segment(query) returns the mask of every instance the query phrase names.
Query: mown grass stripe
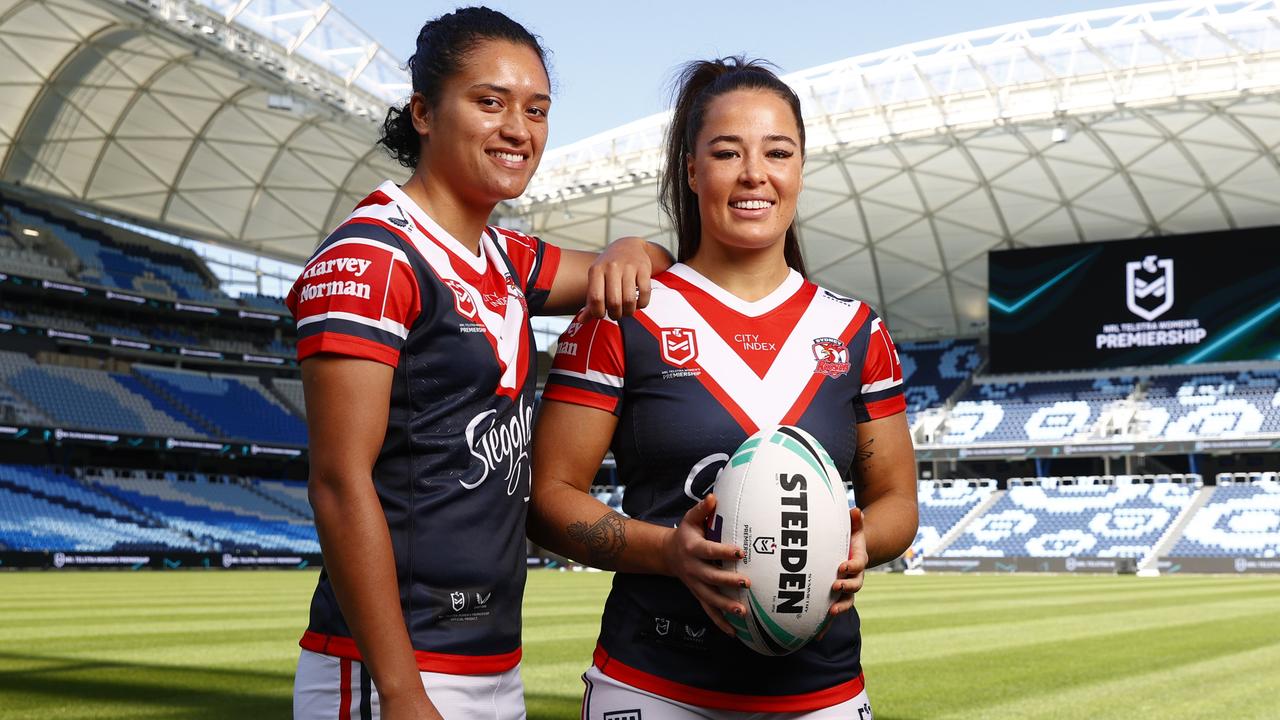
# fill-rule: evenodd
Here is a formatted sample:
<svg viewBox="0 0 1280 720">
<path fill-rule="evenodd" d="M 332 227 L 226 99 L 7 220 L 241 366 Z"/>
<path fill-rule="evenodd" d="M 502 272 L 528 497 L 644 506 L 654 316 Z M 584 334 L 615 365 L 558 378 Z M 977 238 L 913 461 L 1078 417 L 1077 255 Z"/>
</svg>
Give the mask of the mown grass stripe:
<svg viewBox="0 0 1280 720">
<path fill-rule="evenodd" d="M 1118 674 L 1108 680 L 1073 686 L 1059 691 L 989 705 L 983 708 L 982 716 L 994 720 L 1048 720 L 1062 716 L 1064 709 L 1084 718 L 1184 718 L 1188 717 L 1229 718 L 1233 720 L 1260 720 L 1274 718 L 1274 710 L 1258 700 L 1275 694 L 1274 673 L 1280 659 L 1280 645 L 1273 645 L 1212 657 L 1202 661 L 1155 668 L 1145 672 Z M 942 720 L 968 720 L 972 715 L 953 713 L 940 716 Z"/>
<path fill-rule="evenodd" d="M 872 574 L 856 603 L 864 624 L 864 657 L 869 693 L 878 718 L 1011 719 L 1212 717 L 1258 719 L 1275 717 L 1275 668 L 1280 665 L 1280 578 L 1179 576 L 1148 579 L 1108 576 L 904 576 Z M 0 719 L 103 720 L 288 717 L 298 637 L 305 623 L 316 572 L 4 573 L 0 583 Z M 523 672 L 530 720 L 577 718 L 582 673 L 589 664 L 612 574 L 530 572 L 526 606 Z"/>
<path fill-rule="evenodd" d="M 957 652 L 932 662 L 913 658 L 895 662 L 868 662 L 868 667 L 901 676 L 914 672 L 929 680 L 916 686 L 913 693 L 901 693 L 902 687 L 885 688 L 876 701 L 900 706 L 906 717 L 937 717 L 945 713 L 955 716 L 986 717 L 987 707 L 1016 698 L 1031 698 L 1068 688 L 1108 681 L 1119 676 L 1162 670 L 1173 671 L 1190 657 L 1202 659 L 1274 644 L 1274 634 L 1264 638 L 1255 631 L 1260 617 L 1256 614 L 1225 620 L 1212 620 L 1182 625 L 1162 625 L 1157 633 L 1146 629 L 1114 632 L 1064 641 L 1042 641 L 1018 647 L 989 648 L 974 644 L 969 652 Z M 1067 708 L 1059 708 L 1062 717 L 1079 717 Z M 981 682 L 975 682 L 976 668 L 986 668 Z"/>
</svg>

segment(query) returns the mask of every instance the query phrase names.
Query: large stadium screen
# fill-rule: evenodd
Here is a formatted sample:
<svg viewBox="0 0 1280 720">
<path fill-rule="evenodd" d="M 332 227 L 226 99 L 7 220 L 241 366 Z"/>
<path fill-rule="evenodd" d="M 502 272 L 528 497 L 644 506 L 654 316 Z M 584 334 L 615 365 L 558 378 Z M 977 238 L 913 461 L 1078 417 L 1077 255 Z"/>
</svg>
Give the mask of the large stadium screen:
<svg viewBox="0 0 1280 720">
<path fill-rule="evenodd" d="M 1280 359 L 1280 227 L 1000 251 L 989 253 L 989 297 L 991 368 L 996 373 L 1265 359 Z"/>
</svg>

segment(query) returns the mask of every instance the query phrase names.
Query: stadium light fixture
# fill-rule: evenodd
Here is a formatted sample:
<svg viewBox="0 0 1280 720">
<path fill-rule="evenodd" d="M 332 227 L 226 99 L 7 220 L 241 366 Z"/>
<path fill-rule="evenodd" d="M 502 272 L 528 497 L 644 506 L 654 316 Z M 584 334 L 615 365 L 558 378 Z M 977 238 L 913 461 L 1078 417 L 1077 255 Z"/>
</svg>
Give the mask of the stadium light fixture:
<svg viewBox="0 0 1280 720">
<path fill-rule="evenodd" d="M 1070 138 L 1070 133 L 1065 124 L 1060 123 L 1051 131 L 1051 141 L 1056 144 L 1066 143 Z"/>
<path fill-rule="evenodd" d="M 32 228 L 24 228 L 22 233 L 26 236 L 33 237 L 39 237 L 41 233 L 37 230 Z"/>
</svg>

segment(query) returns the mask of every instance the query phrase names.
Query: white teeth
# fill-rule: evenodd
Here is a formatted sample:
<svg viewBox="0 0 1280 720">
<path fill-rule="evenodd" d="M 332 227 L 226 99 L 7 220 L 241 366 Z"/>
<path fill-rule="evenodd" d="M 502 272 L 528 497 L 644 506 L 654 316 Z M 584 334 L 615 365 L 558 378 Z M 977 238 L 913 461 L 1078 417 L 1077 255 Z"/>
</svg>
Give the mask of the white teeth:
<svg viewBox="0 0 1280 720">
<path fill-rule="evenodd" d="M 519 162 L 524 160 L 524 156 L 517 154 L 498 151 L 492 151 L 490 154 L 502 160 L 513 162 Z"/>
<path fill-rule="evenodd" d="M 730 203 L 731 206 L 738 209 L 750 210 L 765 209 L 771 207 L 773 203 L 765 200 L 748 200 L 744 201 L 739 201 Z"/>
</svg>

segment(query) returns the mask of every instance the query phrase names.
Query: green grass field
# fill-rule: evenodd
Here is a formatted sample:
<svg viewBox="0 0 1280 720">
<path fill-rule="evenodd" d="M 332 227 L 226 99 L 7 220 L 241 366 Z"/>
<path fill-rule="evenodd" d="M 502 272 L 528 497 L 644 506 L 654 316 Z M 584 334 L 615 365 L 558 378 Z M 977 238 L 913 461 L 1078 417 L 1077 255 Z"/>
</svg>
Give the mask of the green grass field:
<svg viewBox="0 0 1280 720">
<path fill-rule="evenodd" d="M 866 675 L 877 720 L 953 718 L 1280 718 L 1280 577 L 1210 577 L 904 576 L 874 574 L 858 601 L 864 620 Z M 53 719 L 181 718 L 251 720 L 289 717 L 292 672 L 314 572 L 0 573 L 0 718 Z M 531 720 L 577 717 L 581 674 L 594 644 L 599 608 L 609 584 L 606 574 L 533 572 L 527 594 L 524 674 Z"/>
</svg>

